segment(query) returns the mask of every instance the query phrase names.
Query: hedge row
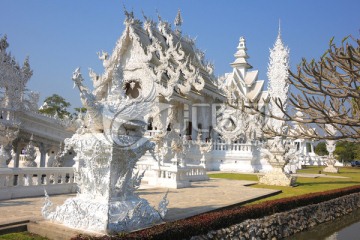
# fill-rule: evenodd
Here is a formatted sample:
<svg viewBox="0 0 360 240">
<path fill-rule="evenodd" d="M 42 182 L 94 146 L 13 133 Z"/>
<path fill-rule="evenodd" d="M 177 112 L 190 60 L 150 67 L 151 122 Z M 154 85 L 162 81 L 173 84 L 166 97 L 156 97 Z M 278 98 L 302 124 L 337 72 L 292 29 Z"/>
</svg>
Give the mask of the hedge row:
<svg viewBox="0 0 360 240">
<path fill-rule="evenodd" d="M 134 232 L 121 236 L 112 236 L 94 237 L 90 239 L 99 240 L 136 239 L 180 239 L 189 238 L 193 236 L 205 234 L 213 230 L 217 230 L 222 228 L 226 228 L 232 225 L 239 223 L 248 219 L 255 219 L 274 214 L 275 213 L 287 211 L 296 208 L 319 203 L 347 195 L 360 192 L 360 185 L 350 187 L 322 192 L 313 193 L 299 196 L 267 201 L 256 205 L 242 206 L 237 206 L 230 208 L 224 209 L 202 214 L 189 218 L 154 226 L 153 227 Z M 78 236 L 72 240 L 84 240 L 89 238 L 85 236 Z"/>
</svg>

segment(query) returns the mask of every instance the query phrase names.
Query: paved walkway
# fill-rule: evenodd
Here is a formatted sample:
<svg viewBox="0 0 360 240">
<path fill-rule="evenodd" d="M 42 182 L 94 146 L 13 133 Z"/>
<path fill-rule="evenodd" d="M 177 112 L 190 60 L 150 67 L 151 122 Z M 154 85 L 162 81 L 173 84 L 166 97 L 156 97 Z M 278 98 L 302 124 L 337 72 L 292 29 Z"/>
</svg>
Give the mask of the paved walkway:
<svg viewBox="0 0 360 240">
<path fill-rule="evenodd" d="M 209 181 L 197 182 L 193 182 L 191 188 L 175 189 L 169 189 L 168 197 L 169 201 L 169 211 L 164 221 L 169 221 L 184 218 L 223 207 L 245 202 L 249 200 L 259 198 L 276 193 L 278 190 L 264 189 L 247 187 L 245 186 L 256 182 L 220 179 L 210 179 Z M 44 199 L 43 197 L 36 197 L 32 198 L 24 198 L 0 201 L 0 224 L 15 222 L 22 220 L 41 220 L 41 209 Z M 145 188 L 138 191 L 140 197 L 147 199 L 151 205 L 156 207 L 168 189 L 160 188 Z M 68 194 L 66 195 L 58 195 L 50 196 L 51 201 L 56 205 L 62 204 L 67 198 L 75 196 L 75 194 Z"/>
</svg>

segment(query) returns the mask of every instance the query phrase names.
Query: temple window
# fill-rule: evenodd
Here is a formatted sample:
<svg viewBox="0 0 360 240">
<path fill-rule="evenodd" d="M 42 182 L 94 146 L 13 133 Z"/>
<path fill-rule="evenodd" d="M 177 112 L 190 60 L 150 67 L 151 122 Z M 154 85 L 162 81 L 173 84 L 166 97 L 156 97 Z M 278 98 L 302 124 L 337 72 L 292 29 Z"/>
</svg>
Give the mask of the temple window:
<svg viewBox="0 0 360 240">
<path fill-rule="evenodd" d="M 188 125 L 186 129 L 186 135 L 192 135 L 192 122 L 188 122 Z"/>
<path fill-rule="evenodd" d="M 311 145 L 311 143 L 306 143 L 306 148 L 307 152 L 310 152 L 308 153 L 312 152 Z"/>
<path fill-rule="evenodd" d="M 153 118 L 149 118 L 147 128 L 147 130 L 153 130 L 152 121 L 153 123 Z"/>
<path fill-rule="evenodd" d="M 140 89 L 141 89 L 139 82 L 132 81 L 127 83 L 126 83 L 125 87 L 126 93 L 127 96 L 131 98 L 135 98 L 139 97 L 140 93 Z"/>
</svg>

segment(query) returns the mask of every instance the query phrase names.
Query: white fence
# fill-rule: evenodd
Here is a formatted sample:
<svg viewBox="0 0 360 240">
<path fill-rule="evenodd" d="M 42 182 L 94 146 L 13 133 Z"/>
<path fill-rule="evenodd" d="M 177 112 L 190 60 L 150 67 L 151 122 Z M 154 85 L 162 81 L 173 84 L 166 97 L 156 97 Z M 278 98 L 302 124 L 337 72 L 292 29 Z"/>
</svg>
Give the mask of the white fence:
<svg viewBox="0 0 360 240">
<path fill-rule="evenodd" d="M 0 168 L 0 200 L 1 200 L 25 197 L 44 196 L 44 189 L 50 194 L 56 194 L 75 193 L 77 188 L 74 179 L 74 168 L 70 167 L 53 167 L 51 168 Z"/>
<path fill-rule="evenodd" d="M 255 145 L 250 144 L 238 143 L 233 143 L 229 144 L 221 142 L 213 142 L 213 145 L 212 150 L 215 151 L 231 151 L 248 152 L 252 152 L 253 148 Z"/>
</svg>

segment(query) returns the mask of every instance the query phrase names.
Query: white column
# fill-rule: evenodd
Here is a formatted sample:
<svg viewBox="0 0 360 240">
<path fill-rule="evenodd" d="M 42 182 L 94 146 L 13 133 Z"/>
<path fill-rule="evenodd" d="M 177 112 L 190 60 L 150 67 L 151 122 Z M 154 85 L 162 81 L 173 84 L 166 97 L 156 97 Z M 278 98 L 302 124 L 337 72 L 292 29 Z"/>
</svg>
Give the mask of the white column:
<svg viewBox="0 0 360 240">
<path fill-rule="evenodd" d="M 43 143 L 41 143 L 39 147 L 40 153 L 41 154 L 40 157 L 40 167 L 45 167 L 46 161 L 46 149 Z"/>
<path fill-rule="evenodd" d="M 16 153 L 14 161 L 14 168 L 18 168 L 19 166 L 19 161 L 21 148 L 19 143 L 16 148 Z"/>
</svg>

